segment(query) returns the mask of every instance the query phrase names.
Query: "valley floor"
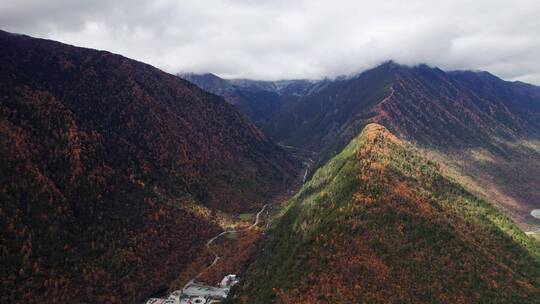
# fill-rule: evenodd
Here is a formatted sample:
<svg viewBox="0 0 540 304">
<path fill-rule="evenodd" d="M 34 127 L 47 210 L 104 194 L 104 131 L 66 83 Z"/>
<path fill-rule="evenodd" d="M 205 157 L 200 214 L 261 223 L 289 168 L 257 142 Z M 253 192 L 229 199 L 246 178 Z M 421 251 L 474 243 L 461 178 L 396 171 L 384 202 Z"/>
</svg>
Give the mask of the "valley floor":
<svg viewBox="0 0 540 304">
<path fill-rule="evenodd" d="M 274 214 L 279 211 L 288 200 L 300 187 L 305 180 L 313 161 L 306 157 L 304 153 L 300 153 L 296 158 L 303 163 L 305 168 L 299 178 L 300 182 L 293 186 L 284 194 L 275 198 L 270 202 L 262 206 L 257 212 L 240 214 L 233 217 L 222 215 L 221 224 L 224 230 L 208 240 L 205 249 L 197 259 L 188 266 L 170 286 L 171 293 L 162 297 L 153 297 L 147 300 L 145 304 L 174 304 L 195 303 L 199 304 L 214 303 L 220 303 L 227 298 L 232 287 L 238 283 L 247 268 L 249 260 L 257 250 L 263 247 L 265 233 L 270 224 Z M 183 286 L 180 290 L 177 286 Z"/>
<path fill-rule="evenodd" d="M 235 242 L 253 233 L 258 234 L 260 233 L 258 225 L 262 222 L 261 218 L 269 218 L 269 205 L 265 204 L 255 215 L 254 222 L 250 225 L 246 227 L 246 222 L 241 220 L 237 225 L 237 227 L 228 229 L 209 239 L 206 244 L 206 250 L 205 254 L 210 253 L 213 257 L 213 261 L 206 267 L 198 273 L 183 286 L 183 288 L 174 291 L 166 297 L 162 298 L 150 298 L 145 304 L 174 304 L 195 303 L 199 304 L 212 303 L 219 303 L 228 296 L 230 290 L 238 281 L 236 274 L 227 274 L 216 286 L 212 286 L 210 279 L 223 272 L 223 270 L 215 269 L 217 264 L 225 258 L 230 257 L 236 252 L 226 252 L 232 248 L 224 246 L 216 246 L 217 248 L 213 248 L 214 243 L 223 239 L 227 242 Z"/>
</svg>

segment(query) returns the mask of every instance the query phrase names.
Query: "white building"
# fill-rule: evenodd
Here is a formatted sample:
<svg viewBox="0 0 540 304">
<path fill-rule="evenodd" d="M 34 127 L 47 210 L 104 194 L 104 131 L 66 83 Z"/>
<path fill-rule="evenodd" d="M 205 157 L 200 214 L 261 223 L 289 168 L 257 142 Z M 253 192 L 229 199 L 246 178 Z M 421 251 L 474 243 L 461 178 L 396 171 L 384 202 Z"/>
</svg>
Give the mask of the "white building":
<svg viewBox="0 0 540 304">
<path fill-rule="evenodd" d="M 239 281 L 236 275 L 234 274 L 230 274 L 226 276 L 225 276 L 219 284 L 219 287 L 224 288 L 230 288 L 238 283 Z"/>
<path fill-rule="evenodd" d="M 202 304 L 221 303 L 221 301 L 227 298 L 231 288 L 239 282 L 239 280 L 237 276 L 233 274 L 229 274 L 223 278 L 217 287 L 210 286 L 203 284 L 190 281 L 183 289 L 174 291 L 166 298 L 152 298 L 146 301 L 146 304 Z"/>
</svg>

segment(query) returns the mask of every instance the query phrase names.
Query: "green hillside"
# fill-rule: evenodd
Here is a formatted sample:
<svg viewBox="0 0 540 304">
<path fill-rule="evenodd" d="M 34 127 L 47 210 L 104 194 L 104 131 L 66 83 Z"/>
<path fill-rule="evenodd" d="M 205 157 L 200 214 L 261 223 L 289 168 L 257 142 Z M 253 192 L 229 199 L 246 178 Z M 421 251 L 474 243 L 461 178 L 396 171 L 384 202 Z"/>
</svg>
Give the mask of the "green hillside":
<svg viewBox="0 0 540 304">
<path fill-rule="evenodd" d="M 444 173 L 438 164 L 419 155 L 414 147 L 400 141 L 380 125 L 371 124 L 339 154 L 318 170 L 289 203 L 270 232 L 270 240 L 251 268 L 239 291 L 238 300 L 247 303 L 531 303 L 537 303 L 540 298 L 540 250 L 538 244 L 521 232 L 511 220 L 486 201 L 473 195 Z"/>
</svg>

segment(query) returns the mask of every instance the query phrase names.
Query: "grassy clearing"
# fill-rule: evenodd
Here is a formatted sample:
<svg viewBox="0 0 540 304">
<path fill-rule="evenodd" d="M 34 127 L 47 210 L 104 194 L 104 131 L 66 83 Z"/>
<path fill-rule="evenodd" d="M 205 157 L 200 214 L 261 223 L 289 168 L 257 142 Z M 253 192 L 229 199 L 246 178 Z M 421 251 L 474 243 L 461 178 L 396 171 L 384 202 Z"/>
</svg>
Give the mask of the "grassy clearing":
<svg viewBox="0 0 540 304">
<path fill-rule="evenodd" d="M 239 236 L 237 232 L 231 232 L 226 234 L 225 233 L 225 237 L 228 239 L 232 240 L 236 240 L 240 237 Z"/>
<path fill-rule="evenodd" d="M 249 221 L 253 219 L 254 215 L 254 213 L 243 213 L 238 216 L 240 220 L 245 221 Z"/>
</svg>

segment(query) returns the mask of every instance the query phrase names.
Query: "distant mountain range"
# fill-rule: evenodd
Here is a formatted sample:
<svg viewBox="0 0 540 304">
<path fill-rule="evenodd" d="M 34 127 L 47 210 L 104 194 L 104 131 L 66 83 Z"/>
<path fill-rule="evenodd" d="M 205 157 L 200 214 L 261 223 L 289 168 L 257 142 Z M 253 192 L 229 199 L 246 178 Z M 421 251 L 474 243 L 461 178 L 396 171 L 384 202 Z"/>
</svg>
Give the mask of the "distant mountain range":
<svg viewBox="0 0 540 304">
<path fill-rule="evenodd" d="M 319 152 L 318 167 L 331 157 L 339 152 L 369 123 L 374 122 L 382 124 L 402 139 L 413 142 L 436 158 L 460 172 L 464 180 L 472 188 L 493 200 L 519 222 L 521 228 L 530 229 L 540 224 L 530 216 L 531 209 L 540 208 L 540 123 L 540 87 L 518 82 L 504 81 L 486 72 L 459 71 L 447 72 L 424 65 L 412 67 L 400 65 L 390 61 L 357 75 L 330 80 L 312 81 L 265 82 L 266 86 L 257 86 L 255 82 L 244 80 L 240 86 L 235 80 L 203 81 L 217 76 L 192 76 L 188 78 L 204 88 L 221 95 L 231 103 L 237 104 L 233 96 L 247 96 L 238 107 L 255 121 L 263 131 L 276 141 L 286 145 L 295 146 Z M 256 114 L 250 109 L 267 102 L 266 95 L 271 95 L 271 110 L 260 111 Z M 259 93 L 250 95 L 243 92 L 255 90 Z M 280 87 L 277 83 L 287 84 Z"/>
<path fill-rule="evenodd" d="M 220 230 L 212 214 L 216 212 L 244 212 L 256 209 L 274 194 L 283 192 L 295 179 L 297 164 L 243 115 L 221 98 L 202 90 L 190 83 L 145 64 L 107 52 L 75 47 L 47 40 L 0 32 L 0 216 L 0 266 L 3 272 L 0 282 L 0 302 L 51 303 L 132 303 L 142 301 L 160 288 L 166 287 L 200 251 L 209 237 Z"/>
<path fill-rule="evenodd" d="M 297 101 L 300 97 L 310 94 L 322 83 L 320 81 L 300 80 L 266 81 L 261 81 L 245 79 L 223 79 L 211 73 L 203 74 L 191 74 L 178 74 L 178 76 L 195 84 L 205 90 L 223 97 L 230 103 L 236 106 L 252 120 L 259 125 L 265 125 L 270 117 L 274 114 L 279 115 L 281 108 L 288 103 Z"/>
</svg>

